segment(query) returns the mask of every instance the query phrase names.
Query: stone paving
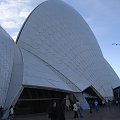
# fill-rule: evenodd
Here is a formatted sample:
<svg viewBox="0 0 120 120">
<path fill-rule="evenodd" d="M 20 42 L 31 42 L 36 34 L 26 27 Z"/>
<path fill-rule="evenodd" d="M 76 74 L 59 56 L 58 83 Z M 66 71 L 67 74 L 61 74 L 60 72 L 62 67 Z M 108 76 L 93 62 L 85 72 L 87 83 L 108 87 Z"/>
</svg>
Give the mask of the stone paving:
<svg viewBox="0 0 120 120">
<path fill-rule="evenodd" d="M 70 111 L 65 113 L 66 119 L 67 120 L 120 120 L 120 106 L 108 106 L 110 107 L 106 106 L 108 107 L 100 107 L 98 112 L 96 112 L 93 108 L 93 113 L 91 114 L 90 115 L 89 111 L 85 110 L 83 112 L 84 116 L 83 118 L 75 119 L 73 117 L 73 111 Z M 50 120 L 47 116 L 47 114 L 43 113 L 45 114 L 36 114 L 32 115 L 16 116 L 17 117 L 13 120 Z"/>
</svg>

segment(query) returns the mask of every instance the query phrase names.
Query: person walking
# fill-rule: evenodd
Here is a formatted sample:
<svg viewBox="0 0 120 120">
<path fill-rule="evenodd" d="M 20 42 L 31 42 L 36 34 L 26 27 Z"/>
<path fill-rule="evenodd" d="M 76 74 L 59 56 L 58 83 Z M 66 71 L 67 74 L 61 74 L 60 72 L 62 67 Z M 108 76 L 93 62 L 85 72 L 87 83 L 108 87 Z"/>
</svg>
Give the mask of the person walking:
<svg viewBox="0 0 120 120">
<path fill-rule="evenodd" d="M 93 104 L 91 100 L 89 101 L 90 113 L 91 115 L 92 113 Z"/>
<path fill-rule="evenodd" d="M 0 120 L 2 118 L 3 114 L 4 110 L 3 112 L 3 108 L 4 107 L 0 106 Z"/>
<path fill-rule="evenodd" d="M 57 113 L 58 117 L 57 115 L 57 120 L 65 120 L 65 110 L 64 112 L 65 107 L 65 103 L 64 99 L 60 98 L 62 99 L 59 99 L 57 106 Z"/>
<path fill-rule="evenodd" d="M 49 118 L 52 120 L 57 120 L 57 115 L 56 102 L 54 101 L 53 100 L 49 107 L 48 115 L 48 119 Z"/>
<path fill-rule="evenodd" d="M 69 112 L 70 108 L 70 101 L 68 96 L 66 96 L 66 110 L 68 110 Z"/>
<path fill-rule="evenodd" d="M 74 116 L 74 118 L 78 118 L 78 108 L 76 102 L 75 102 L 73 106 Z"/>
<path fill-rule="evenodd" d="M 96 100 L 94 101 L 95 109 L 98 113 L 98 100 Z"/>
<path fill-rule="evenodd" d="M 79 101 L 77 100 L 76 104 L 78 108 L 78 112 L 80 116 L 80 118 L 83 118 L 82 112 L 82 108 Z"/>
<path fill-rule="evenodd" d="M 15 119 L 14 118 L 14 109 L 12 105 L 11 105 L 9 109 L 9 120 Z"/>
</svg>

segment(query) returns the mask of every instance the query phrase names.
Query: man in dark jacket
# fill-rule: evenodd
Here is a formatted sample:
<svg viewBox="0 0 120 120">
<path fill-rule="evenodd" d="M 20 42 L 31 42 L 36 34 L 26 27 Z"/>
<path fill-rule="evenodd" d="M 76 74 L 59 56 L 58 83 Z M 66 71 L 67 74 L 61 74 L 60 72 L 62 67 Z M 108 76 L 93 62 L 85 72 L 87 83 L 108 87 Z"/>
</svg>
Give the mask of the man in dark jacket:
<svg viewBox="0 0 120 120">
<path fill-rule="evenodd" d="M 57 107 L 57 120 L 65 120 L 65 114 L 64 110 L 65 104 L 64 103 L 64 99 L 60 99 L 58 102 Z"/>
<path fill-rule="evenodd" d="M 4 110 L 3 112 L 3 108 L 4 107 L 0 106 L 0 120 L 2 118 L 3 114 Z"/>
</svg>

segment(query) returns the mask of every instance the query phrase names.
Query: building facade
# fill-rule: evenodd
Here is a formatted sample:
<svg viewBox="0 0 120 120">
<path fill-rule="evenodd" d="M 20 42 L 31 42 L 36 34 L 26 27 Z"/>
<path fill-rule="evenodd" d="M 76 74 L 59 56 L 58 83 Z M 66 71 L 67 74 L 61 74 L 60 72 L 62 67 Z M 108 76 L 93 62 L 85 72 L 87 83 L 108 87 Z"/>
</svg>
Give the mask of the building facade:
<svg viewBox="0 0 120 120">
<path fill-rule="evenodd" d="M 24 105 L 29 102 L 28 109 L 30 104 L 34 103 L 35 106 L 37 100 L 39 105 L 48 103 L 48 101 L 53 99 L 57 99 L 63 96 L 64 97 L 68 94 L 74 94 L 77 98 L 84 101 L 86 99 L 82 95 L 83 92 L 90 88 L 102 99 L 106 98 L 113 97 L 113 89 L 120 86 L 120 81 L 118 77 L 107 61 L 104 58 L 97 41 L 93 33 L 81 15 L 77 12 L 71 7 L 63 2 L 59 0 L 49 0 L 44 2 L 34 9 L 28 17 L 22 27 L 17 38 L 16 44 L 13 41 L 8 34 L 0 27 L 0 62 L 1 67 L 0 80 L 0 93 L 1 97 L 0 104 L 7 108 L 11 105 L 15 105 L 16 104 L 18 108 Z M 39 113 L 40 109 L 36 108 L 30 107 Z M 76 94 L 80 92 L 81 94 Z"/>
</svg>

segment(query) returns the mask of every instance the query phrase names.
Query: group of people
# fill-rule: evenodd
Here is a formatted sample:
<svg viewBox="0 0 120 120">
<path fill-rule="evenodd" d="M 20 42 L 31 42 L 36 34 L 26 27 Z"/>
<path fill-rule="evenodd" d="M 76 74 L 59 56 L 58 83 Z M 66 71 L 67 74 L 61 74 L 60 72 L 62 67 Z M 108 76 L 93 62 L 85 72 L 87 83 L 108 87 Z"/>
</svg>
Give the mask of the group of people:
<svg viewBox="0 0 120 120">
<path fill-rule="evenodd" d="M 90 113 L 92 113 L 93 106 L 94 106 L 96 111 L 98 112 L 98 106 L 99 104 L 97 98 L 94 102 L 93 104 L 93 101 L 89 101 Z"/>
<path fill-rule="evenodd" d="M 8 120 L 12 120 L 14 117 L 14 109 L 12 105 L 11 105 L 9 109 L 9 113 Z M 1 105 L 0 108 L 0 120 L 1 120 L 4 114 L 7 109 L 4 109 Z"/>
<path fill-rule="evenodd" d="M 48 118 L 50 118 L 52 120 L 65 120 L 65 101 L 62 99 L 58 100 L 60 101 L 52 101 L 49 107 L 48 112 Z M 78 100 L 73 104 L 74 118 L 78 118 L 80 115 L 81 119 L 83 117 L 82 110 L 83 110 L 81 106 L 79 101 Z"/>
<path fill-rule="evenodd" d="M 52 120 L 65 120 L 65 113 L 64 111 L 65 107 L 65 103 L 64 99 L 59 99 L 61 100 L 53 101 L 52 101 L 49 107 L 48 112 L 48 117 Z M 83 110 L 79 101 L 77 99 L 76 102 L 73 104 L 74 118 L 79 118 L 79 115 L 81 119 L 83 116 L 83 112 L 82 112 Z M 11 105 L 9 109 L 9 115 L 8 120 L 12 120 L 14 117 L 14 109 L 12 105 Z M 1 120 L 4 114 L 7 109 L 4 109 L 1 105 L 0 108 L 0 120 Z M 94 102 L 95 110 L 98 111 L 98 100 L 95 100 Z M 90 101 L 89 104 L 90 109 L 90 113 L 92 113 L 93 103 L 93 101 Z"/>
<path fill-rule="evenodd" d="M 81 119 L 83 117 L 82 110 L 83 110 L 81 106 L 79 101 L 78 100 L 74 103 L 73 108 L 74 114 L 74 118 L 78 118 L 80 114 Z"/>
</svg>

